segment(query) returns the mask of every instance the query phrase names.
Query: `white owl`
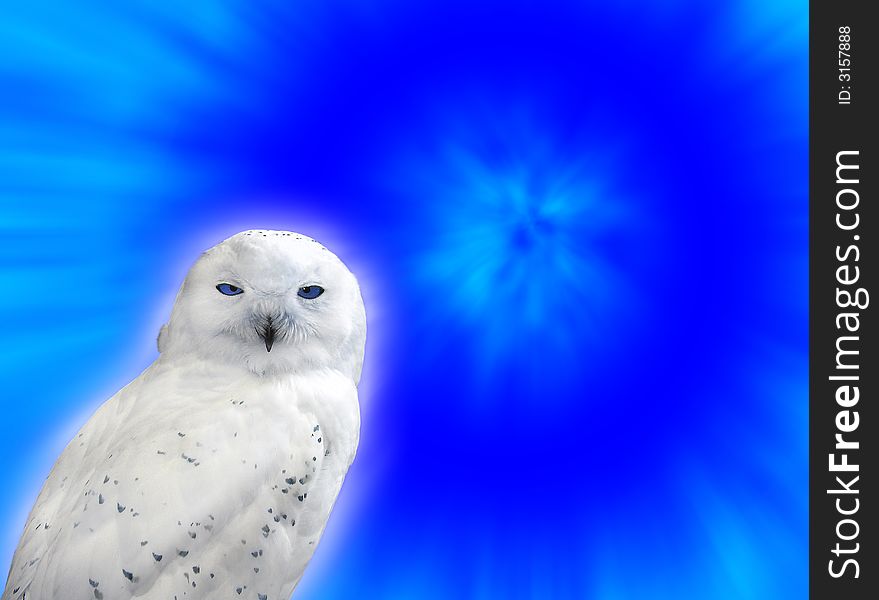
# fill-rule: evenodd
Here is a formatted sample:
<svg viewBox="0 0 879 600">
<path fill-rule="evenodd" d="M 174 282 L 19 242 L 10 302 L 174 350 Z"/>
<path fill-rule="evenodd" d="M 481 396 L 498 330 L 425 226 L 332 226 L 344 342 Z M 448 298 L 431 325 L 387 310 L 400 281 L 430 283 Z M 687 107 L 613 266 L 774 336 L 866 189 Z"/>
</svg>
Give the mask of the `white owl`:
<svg viewBox="0 0 879 600">
<path fill-rule="evenodd" d="M 64 450 L 48 477 L 30 515 L 16 552 L 2 599 L 7 600 L 223 599 L 288 600 L 314 551 L 358 445 L 359 411 L 357 391 L 365 345 L 365 311 L 356 279 L 336 256 L 314 240 L 297 233 L 253 230 L 237 234 L 204 253 L 189 272 L 179 292 L 170 319 L 159 334 L 159 357 L 147 370 L 101 406 Z"/>
</svg>

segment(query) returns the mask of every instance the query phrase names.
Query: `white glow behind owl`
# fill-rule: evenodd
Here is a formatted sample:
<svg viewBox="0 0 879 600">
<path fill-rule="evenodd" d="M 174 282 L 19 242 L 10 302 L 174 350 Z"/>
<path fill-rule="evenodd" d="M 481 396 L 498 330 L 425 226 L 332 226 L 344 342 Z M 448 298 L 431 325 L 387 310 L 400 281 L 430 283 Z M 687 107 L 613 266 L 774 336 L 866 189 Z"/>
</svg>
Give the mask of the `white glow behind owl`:
<svg viewBox="0 0 879 600">
<path fill-rule="evenodd" d="M 307 236 L 281 231 L 247 231 L 232 237 L 206 252 L 190 270 L 159 338 L 160 357 L 134 381 L 101 406 L 61 454 L 36 501 L 15 554 L 3 598 L 166 598 L 287 600 L 297 584 L 321 536 L 359 441 L 359 408 L 357 394 L 365 343 L 366 317 L 357 280 L 335 255 Z"/>
</svg>

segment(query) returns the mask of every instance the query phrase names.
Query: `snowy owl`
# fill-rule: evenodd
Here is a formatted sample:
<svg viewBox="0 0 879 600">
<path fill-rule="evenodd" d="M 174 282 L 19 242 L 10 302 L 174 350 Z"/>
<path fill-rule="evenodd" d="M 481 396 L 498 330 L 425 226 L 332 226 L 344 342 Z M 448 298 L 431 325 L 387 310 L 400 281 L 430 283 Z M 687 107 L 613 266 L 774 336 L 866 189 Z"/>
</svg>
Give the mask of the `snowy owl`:
<svg viewBox="0 0 879 600">
<path fill-rule="evenodd" d="M 336 256 L 309 237 L 291 232 L 253 230 L 237 234 L 204 253 L 187 274 L 168 321 L 159 334 L 159 358 L 138 377 L 101 406 L 67 446 L 50 473 L 31 512 L 12 563 L 2 600 L 224 599 L 288 600 L 314 551 L 356 450 L 359 437 L 358 387 L 365 345 L 365 311 L 356 279 Z"/>
</svg>

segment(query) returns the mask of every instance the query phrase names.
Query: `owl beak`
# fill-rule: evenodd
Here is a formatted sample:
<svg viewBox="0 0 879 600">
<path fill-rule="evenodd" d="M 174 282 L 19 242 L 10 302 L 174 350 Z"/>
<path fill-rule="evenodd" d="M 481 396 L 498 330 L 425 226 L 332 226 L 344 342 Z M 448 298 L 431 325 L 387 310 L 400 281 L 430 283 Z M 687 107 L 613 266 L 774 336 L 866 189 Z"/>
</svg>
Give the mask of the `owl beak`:
<svg viewBox="0 0 879 600">
<path fill-rule="evenodd" d="M 268 318 L 263 330 L 258 332 L 259 336 L 263 339 L 267 352 L 271 352 L 276 334 L 276 329 L 271 318 Z"/>
</svg>

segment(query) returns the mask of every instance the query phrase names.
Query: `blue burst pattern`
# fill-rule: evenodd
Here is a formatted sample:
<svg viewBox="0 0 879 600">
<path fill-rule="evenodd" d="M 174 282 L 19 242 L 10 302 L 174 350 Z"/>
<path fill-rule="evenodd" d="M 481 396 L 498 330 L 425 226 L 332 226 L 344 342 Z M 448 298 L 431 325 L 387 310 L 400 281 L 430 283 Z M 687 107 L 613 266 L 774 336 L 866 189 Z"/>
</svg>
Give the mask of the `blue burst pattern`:
<svg viewBox="0 0 879 600">
<path fill-rule="evenodd" d="M 773 2 L 440 2 L 378 2 L 221 2 L 166 3 L 30 2 L 7 7 L 0 22 L 0 248 L 6 328 L 2 356 L 3 559 L 8 564 L 27 511 L 56 455 L 91 411 L 154 358 L 154 340 L 184 273 L 200 251 L 238 230 L 254 227 L 288 228 L 316 237 L 344 258 L 361 279 L 370 320 L 361 451 L 298 598 L 800 599 L 807 591 L 807 2 Z"/>
</svg>

